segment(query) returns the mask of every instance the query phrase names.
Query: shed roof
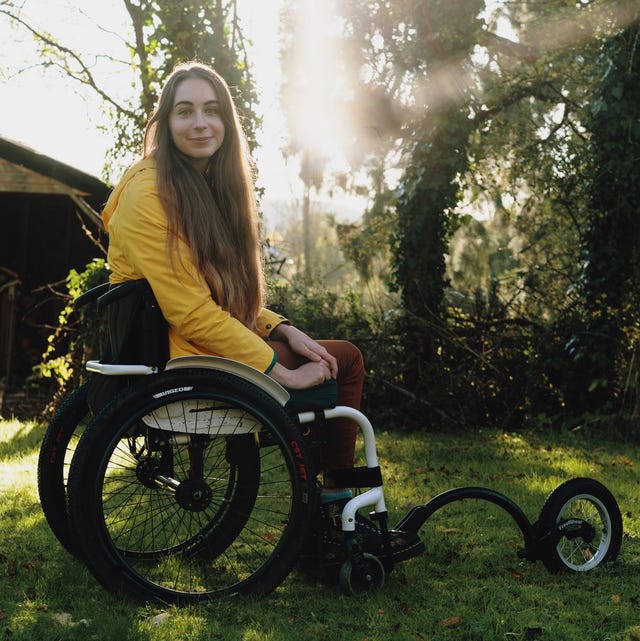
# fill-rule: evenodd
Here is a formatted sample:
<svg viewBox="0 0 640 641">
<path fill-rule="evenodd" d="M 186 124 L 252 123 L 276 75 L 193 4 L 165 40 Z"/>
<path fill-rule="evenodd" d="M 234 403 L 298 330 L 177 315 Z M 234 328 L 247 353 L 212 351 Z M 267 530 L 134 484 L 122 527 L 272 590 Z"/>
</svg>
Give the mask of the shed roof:
<svg viewBox="0 0 640 641">
<path fill-rule="evenodd" d="M 101 208 L 106 201 L 111 188 L 99 179 L 78 169 L 40 153 L 20 143 L 0 137 L 0 192 L 46 193 L 57 194 L 65 193 L 86 200 L 93 208 Z"/>
</svg>

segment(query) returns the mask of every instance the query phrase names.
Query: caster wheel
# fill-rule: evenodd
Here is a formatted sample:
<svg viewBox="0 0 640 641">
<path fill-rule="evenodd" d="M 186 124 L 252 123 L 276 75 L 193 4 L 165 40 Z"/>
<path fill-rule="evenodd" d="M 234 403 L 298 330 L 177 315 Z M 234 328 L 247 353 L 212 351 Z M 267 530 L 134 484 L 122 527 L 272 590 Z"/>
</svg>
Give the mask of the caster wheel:
<svg viewBox="0 0 640 641">
<path fill-rule="evenodd" d="M 374 555 L 364 552 L 356 562 L 349 560 L 345 561 L 341 567 L 339 575 L 340 585 L 345 593 L 357 596 L 380 589 L 383 586 L 385 577 L 385 570 L 380 560 Z"/>
<path fill-rule="evenodd" d="M 550 571 L 568 570 L 575 571 L 589 571 L 602 564 L 614 561 L 617 557 L 621 546 L 623 530 L 621 514 L 617 502 L 609 490 L 599 482 L 586 478 L 576 478 L 563 483 L 548 496 L 541 511 L 538 523 L 538 530 L 542 538 L 549 534 L 548 542 L 541 551 L 541 560 Z"/>
</svg>

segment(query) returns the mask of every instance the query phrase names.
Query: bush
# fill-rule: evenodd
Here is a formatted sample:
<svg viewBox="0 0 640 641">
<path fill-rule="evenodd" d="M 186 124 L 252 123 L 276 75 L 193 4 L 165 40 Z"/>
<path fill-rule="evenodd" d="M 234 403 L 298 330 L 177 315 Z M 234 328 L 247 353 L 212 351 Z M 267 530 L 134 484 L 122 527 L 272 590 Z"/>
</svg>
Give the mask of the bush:
<svg viewBox="0 0 640 641">
<path fill-rule="evenodd" d="M 78 386 L 85 375 L 84 365 L 87 360 L 98 357 L 103 354 L 108 342 L 108 336 L 104 319 L 98 315 L 96 305 L 87 305 L 78 311 L 74 309 L 73 303 L 78 296 L 92 288 L 108 281 L 108 270 L 104 259 L 94 259 L 81 273 L 72 268 L 66 280 L 65 305 L 58 318 L 58 325 L 48 339 L 48 347 L 44 354 L 42 363 L 36 367 L 28 384 L 37 384 L 45 379 L 55 379 L 57 389 L 53 399 L 45 409 L 45 413 L 50 413 L 62 395 Z"/>
<path fill-rule="evenodd" d="M 449 307 L 445 321 L 437 322 L 410 317 L 403 309 L 393 309 L 383 315 L 366 307 L 360 295 L 352 290 L 342 294 L 317 284 L 304 288 L 278 281 L 270 287 L 269 306 L 285 316 L 314 338 L 350 340 L 360 348 L 364 357 L 366 376 L 362 409 L 376 425 L 398 429 L 427 431 L 477 428 L 487 426 L 511 430 L 538 424 L 547 427 L 554 424 L 572 428 L 582 425 L 599 426 L 619 424 L 624 417 L 610 414 L 605 422 L 598 416 L 572 416 L 570 404 L 575 367 L 566 349 L 567 337 L 571 335 L 572 321 L 568 317 L 560 324 L 509 319 L 503 310 L 478 311 Z M 49 347 L 43 361 L 34 374 L 33 380 L 55 380 L 58 392 L 50 408 L 64 391 L 76 387 L 84 375 L 84 362 L 102 354 L 108 340 L 104 324 L 92 305 L 75 312 L 71 303 L 81 293 L 107 280 L 107 270 L 103 260 L 95 260 L 81 273 L 72 270 L 67 280 L 66 306 L 60 315 L 58 329 L 49 337 Z M 428 335 L 433 347 L 431 360 L 419 362 L 405 350 L 407 332 L 415 332 L 417 341 Z M 419 374 L 410 381 L 407 371 Z M 631 415 L 624 424 L 636 422 Z"/>
</svg>

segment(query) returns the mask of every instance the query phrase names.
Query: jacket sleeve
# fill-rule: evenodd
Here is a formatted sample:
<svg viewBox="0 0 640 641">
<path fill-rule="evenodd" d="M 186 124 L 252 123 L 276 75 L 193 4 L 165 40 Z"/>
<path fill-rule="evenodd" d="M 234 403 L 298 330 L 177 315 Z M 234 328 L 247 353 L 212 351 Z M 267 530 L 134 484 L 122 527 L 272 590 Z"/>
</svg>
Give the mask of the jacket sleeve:
<svg viewBox="0 0 640 641">
<path fill-rule="evenodd" d="M 136 175 L 121 192 L 117 210 L 110 220 L 109 230 L 112 243 L 117 246 L 136 273 L 148 280 L 168 323 L 182 338 L 215 354 L 245 363 L 262 371 L 268 371 L 275 362 L 275 353 L 262 338 L 234 318 L 213 300 L 208 285 L 194 264 L 190 250 L 182 239 L 178 238 L 171 258 L 167 251 L 168 223 L 155 187 L 155 171 L 143 171 Z M 268 315 L 262 322 L 262 332 L 269 332 L 267 325 L 280 322 Z"/>
<path fill-rule="evenodd" d="M 276 327 L 282 323 L 287 323 L 289 322 L 287 318 L 268 309 L 263 308 L 260 313 L 257 320 L 257 333 L 264 339 L 268 339 L 271 333 Z"/>
</svg>

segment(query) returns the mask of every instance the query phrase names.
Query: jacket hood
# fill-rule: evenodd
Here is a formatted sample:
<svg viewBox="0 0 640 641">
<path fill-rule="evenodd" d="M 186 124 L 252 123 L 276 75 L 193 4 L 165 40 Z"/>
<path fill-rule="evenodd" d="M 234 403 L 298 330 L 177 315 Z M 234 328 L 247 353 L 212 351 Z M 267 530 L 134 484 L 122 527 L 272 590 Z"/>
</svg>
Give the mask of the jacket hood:
<svg viewBox="0 0 640 641">
<path fill-rule="evenodd" d="M 130 167 L 116 186 L 111 193 L 101 215 L 104 228 L 108 233 L 109 222 L 118 205 L 122 192 L 132 178 L 142 171 L 156 168 L 156 162 L 154 158 L 149 157 L 140 160 Z"/>
</svg>

